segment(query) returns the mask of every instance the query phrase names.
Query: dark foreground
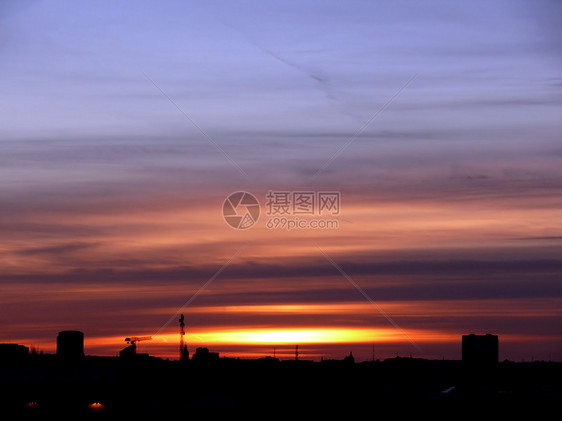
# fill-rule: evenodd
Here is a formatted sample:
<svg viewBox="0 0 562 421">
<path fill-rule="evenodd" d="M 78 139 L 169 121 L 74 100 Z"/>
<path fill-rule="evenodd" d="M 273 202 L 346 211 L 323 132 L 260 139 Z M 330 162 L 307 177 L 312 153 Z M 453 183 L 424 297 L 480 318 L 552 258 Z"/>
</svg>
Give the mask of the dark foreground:
<svg viewBox="0 0 562 421">
<path fill-rule="evenodd" d="M 0 362 L 0 378 L 2 393 L 0 397 L 3 413 L 32 417 L 48 415 L 59 417 L 69 415 L 76 419 L 109 418 L 123 419 L 133 417 L 178 415 L 185 419 L 224 418 L 240 414 L 244 418 L 276 419 L 284 417 L 317 419 L 321 417 L 352 419 L 374 418 L 391 415 L 400 419 L 424 414 L 452 419 L 469 416 L 486 419 L 517 415 L 535 416 L 557 406 L 562 399 L 562 363 L 546 362 L 521 363 L 505 362 L 486 367 L 468 367 L 459 361 L 450 361 L 398 358 L 377 362 L 354 363 L 347 361 L 331 361 L 317 362 L 297 361 L 220 359 L 212 361 L 188 361 L 183 363 L 152 358 L 124 358 L 88 357 L 75 361 L 62 361 L 53 355 L 31 355 L 20 360 Z"/>
</svg>

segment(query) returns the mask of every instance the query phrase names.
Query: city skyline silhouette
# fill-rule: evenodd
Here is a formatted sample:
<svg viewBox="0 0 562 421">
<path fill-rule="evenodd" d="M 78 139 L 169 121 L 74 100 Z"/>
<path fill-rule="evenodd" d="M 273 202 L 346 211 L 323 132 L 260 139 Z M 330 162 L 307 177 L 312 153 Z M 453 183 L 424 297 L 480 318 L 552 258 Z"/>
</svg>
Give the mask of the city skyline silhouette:
<svg viewBox="0 0 562 421">
<path fill-rule="evenodd" d="M 330 416 L 330 405 L 376 414 L 370 402 L 414 410 L 414 402 L 443 410 L 482 401 L 515 411 L 517 401 L 539 405 L 560 396 L 557 377 L 562 359 L 562 165 L 562 43 L 561 30 L 562 2 L 542 0 L 448 2 L 444 0 L 361 1 L 316 0 L 183 2 L 178 0 L 92 1 L 31 0 L 23 2 L 0 2 L 0 109 L 0 354 L 5 355 L 0 376 L 13 389 L 4 402 L 56 413 L 67 393 L 81 410 L 102 411 L 107 404 L 119 416 L 151 405 L 199 412 L 206 408 L 297 408 L 301 404 Z M 173 399 L 156 386 L 170 381 Z M 311 397 L 289 391 L 310 388 Z"/>
</svg>

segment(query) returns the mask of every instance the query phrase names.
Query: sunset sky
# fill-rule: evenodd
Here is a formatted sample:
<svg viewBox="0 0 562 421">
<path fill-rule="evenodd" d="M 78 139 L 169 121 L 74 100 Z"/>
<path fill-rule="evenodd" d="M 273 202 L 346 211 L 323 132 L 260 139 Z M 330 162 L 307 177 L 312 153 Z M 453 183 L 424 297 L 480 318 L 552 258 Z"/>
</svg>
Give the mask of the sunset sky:
<svg viewBox="0 0 562 421">
<path fill-rule="evenodd" d="M 88 355 L 117 355 L 127 336 L 154 336 L 138 350 L 166 358 L 178 358 L 178 312 L 185 313 L 189 351 L 203 345 L 225 356 L 258 357 L 271 354 L 290 359 L 298 343 L 301 359 L 342 358 L 352 350 L 357 360 L 403 356 L 460 359 L 461 334 L 490 333 L 499 335 L 501 360 L 562 359 L 562 2 L 552 1 L 286 1 L 190 2 L 34 1 L 0 2 L 0 342 L 14 342 L 54 353 L 58 330 L 83 330 Z M 338 229 L 269 229 L 265 195 L 270 191 L 340 192 Z M 237 230 L 224 223 L 222 202 L 235 191 L 249 191 L 260 201 L 261 217 L 251 229 Z"/>
</svg>

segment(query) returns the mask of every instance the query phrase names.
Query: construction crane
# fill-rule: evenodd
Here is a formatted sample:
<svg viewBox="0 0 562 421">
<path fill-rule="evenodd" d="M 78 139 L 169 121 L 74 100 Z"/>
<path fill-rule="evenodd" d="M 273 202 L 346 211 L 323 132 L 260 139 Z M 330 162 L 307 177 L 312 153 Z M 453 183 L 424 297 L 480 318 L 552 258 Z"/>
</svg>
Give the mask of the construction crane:
<svg viewBox="0 0 562 421">
<path fill-rule="evenodd" d="M 184 342 L 185 330 L 184 316 L 182 313 L 179 319 L 180 333 L 179 355 L 180 361 L 184 360 L 189 358 L 189 353 L 188 355 L 187 347 Z"/>
<path fill-rule="evenodd" d="M 129 337 L 125 338 L 125 340 L 129 345 L 130 343 L 130 351 L 132 354 L 136 354 L 136 342 L 147 340 L 151 340 L 153 338 L 150 336 L 136 337 L 132 336 L 134 337 Z"/>
</svg>

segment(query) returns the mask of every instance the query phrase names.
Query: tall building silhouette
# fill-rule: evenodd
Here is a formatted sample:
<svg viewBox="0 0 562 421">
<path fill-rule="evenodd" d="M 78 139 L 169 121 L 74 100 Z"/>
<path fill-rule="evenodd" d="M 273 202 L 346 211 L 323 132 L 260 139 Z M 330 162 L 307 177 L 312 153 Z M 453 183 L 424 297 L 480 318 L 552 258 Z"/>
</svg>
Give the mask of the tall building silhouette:
<svg viewBox="0 0 562 421">
<path fill-rule="evenodd" d="M 70 330 L 59 332 L 57 338 L 57 355 L 62 358 L 67 359 L 78 359 L 84 357 L 84 334 L 80 331 L 75 331 Z"/>
<path fill-rule="evenodd" d="M 470 334 L 462 336 L 462 362 L 472 365 L 488 365 L 497 363 L 499 358 L 499 345 L 498 336 L 489 334 L 481 335 Z"/>
</svg>

